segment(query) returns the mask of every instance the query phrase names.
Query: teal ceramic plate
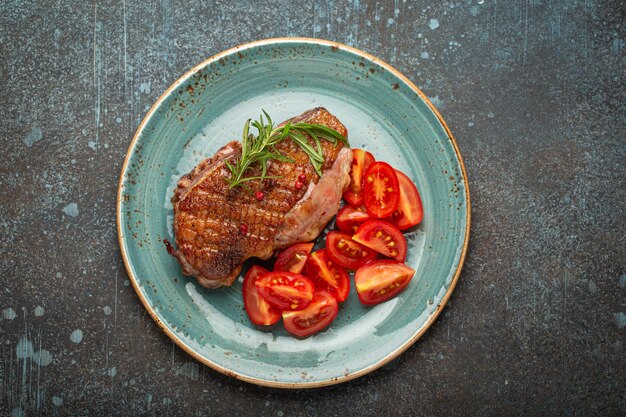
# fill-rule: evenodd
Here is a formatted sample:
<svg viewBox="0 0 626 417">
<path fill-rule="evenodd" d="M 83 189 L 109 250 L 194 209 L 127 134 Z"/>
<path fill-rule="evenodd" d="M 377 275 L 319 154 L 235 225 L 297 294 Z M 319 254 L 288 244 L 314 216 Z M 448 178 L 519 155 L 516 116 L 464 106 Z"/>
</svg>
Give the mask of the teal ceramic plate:
<svg viewBox="0 0 626 417">
<path fill-rule="evenodd" d="M 136 132 L 124 162 L 118 191 L 117 214 L 119 241 L 130 280 L 147 310 L 169 337 L 196 359 L 223 373 L 256 384 L 289 388 L 322 386 L 346 381 L 370 372 L 398 356 L 424 333 L 444 307 L 459 277 L 469 239 L 470 211 L 468 184 L 459 151 L 444 121 L 426 97 L 405 77 L 381 60 L 348 46 L 316 39 L 291 38 L 262 40 L 227 50 L 201 63 L 175 82 L 150 110 Z M 417 271 L 408 288 L 396 298 L 371 308 L 360 304 L 354 289 L 328 330 L 303 340 L 288 336 L 281 323 L 268 330 L 255 328 L 247 319 L 241 296 L 241 277 L 232 287 L 209 291 L 183 275 L 177 262 L 167 254 L 163 239 L 173 240 L 171 195 L 177 179 L 228 141 L 239 137 L 245 119 L 258 117 L 263 108 L 278 122 L 317 106 L 324 106 L 348 127 L 351 146 L 369 149 L 377 159 L 388 162 L 411 177 L 420 189 L 425 215 L 422 224 L 406 233 L 409 249 L 406 263 Z"/>
</svg>

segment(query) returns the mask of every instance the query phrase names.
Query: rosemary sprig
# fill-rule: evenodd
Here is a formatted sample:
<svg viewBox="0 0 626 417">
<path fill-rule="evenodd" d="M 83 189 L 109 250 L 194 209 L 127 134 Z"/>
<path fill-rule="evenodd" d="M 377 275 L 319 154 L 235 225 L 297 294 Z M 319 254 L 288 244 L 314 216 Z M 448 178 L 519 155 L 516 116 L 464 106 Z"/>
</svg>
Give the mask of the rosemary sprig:
<svg viewBox="0 0 626 417">
<path fill-rule="evenodd" d="M 335 130 L 322 125 L 300 122 L 295 123 L 287 122 L 284 126 L 275 128 L 271 117 L 263 110 L 267 121 L 264 120 L 263 115 L 256 121 L 247 120 L 244 125 L 242 139 L 242 150 L 241 155 L 233 165 L 226 160 L 225 164 L 231 173 L 231 177 L 228 181 L 230 188 L 241 186 L 246 182 L 259 179 L 274 178 L 279 177 L 266 175 L 268 160 L 275 160 L 285 162 L 294 162 L 292 158 L 282 154 L 273 147 L 289 137 L 308 155 L 309 159 L 318 175 L 322 175 L 321 168 L 324 161 L 320 139 L 326 140 L 336 145 L 338 141 L 348 145 L 347 139 Z M 246 177 L 246 171 L 258 163 L 261 169 L 261 175 Z M 250 133 L 250 124 L 258 131 L 256 136 Z M 314 146 L 309 142 L 307 135 L 313 140 Z"/>
</svg>

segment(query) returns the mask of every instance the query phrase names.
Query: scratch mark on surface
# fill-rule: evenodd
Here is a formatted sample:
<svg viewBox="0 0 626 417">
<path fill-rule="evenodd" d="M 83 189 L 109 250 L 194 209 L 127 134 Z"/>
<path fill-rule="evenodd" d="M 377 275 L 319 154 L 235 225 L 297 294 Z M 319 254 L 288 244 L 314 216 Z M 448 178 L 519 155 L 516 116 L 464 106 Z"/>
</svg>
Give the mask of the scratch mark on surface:
<svg viewBox="0 0 626 417">
<path fill-rule="evenodd" d="M 99 142 L 100 109 L 101 101 L 101 92 L 100 77 L 102 68 L 101 65 L 101 58 L 99 49 L 98 48 L 98 32 L 97 9 L 97 2 L 94 5 L 94 37 L 93 41 L 94 45 L 93 65 L 94 69 L 94 88 L 96 93 L 94 115 L 95 113 L 95 140 L 92 147 L 95 151 Z"/>
<path fill-rule="evenodd" d="M 118 293 L 118 269 L 116 269 L 115 276 L 115 286 L 114 305 L 114 329 L 116 328 L 117 316 Z"/>
<path fill-rule="evenodd" d="M 528 0 L 526 0 L 525 3 L 525 23 L 524 21 L 525 27 L 524 37 L 523 48 L 523 64 L 526 64 L 527 51 L 528 39 Z"/>
</svg>

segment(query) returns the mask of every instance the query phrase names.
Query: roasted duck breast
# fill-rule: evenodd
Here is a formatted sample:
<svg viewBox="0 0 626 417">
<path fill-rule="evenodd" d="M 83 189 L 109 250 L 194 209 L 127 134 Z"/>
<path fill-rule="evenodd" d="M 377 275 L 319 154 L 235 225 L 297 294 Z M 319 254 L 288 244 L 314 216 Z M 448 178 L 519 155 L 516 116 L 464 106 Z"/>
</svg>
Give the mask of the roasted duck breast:
<svg viewBox="0 0 626 417">
<path fill-rule="evenodd" d="M 315 168 L 306 152 L 292 138 L 288 137 L 276 144 L 273 150 L 290 160 L 267 160 L 266 178 L 248 181 L 244 185 L 235 187 L 228 184 L 232 174 L 230 168 L 242 155 L 242 143 L 234 140 L 222 147 L 214 156 L 203 161 L 189 173 L 181 177 L 173 196 L 175 247 L 166 242 L 169 251 L 180 263 L 185 274 L 195 276 L 201 285 L 210 288 L 230 286 L 238 275 L 245 260 L 252 257 L 267 259 L 277 250 L 298 242 L 306 242 L 315 239 L 338 210 L 342 194 L 349 184 L 352 152 L 343 142 L 319 141 L 323 158 L 320 169 Z M 315 108 L 280 124 L 301 122 L 328 127 L 347 138 L 347 128 L 324 108 Z M 261 168 L 257 165 L 249 168 L 250 176 L 261 176 Z M 311 146 L 316 146 L 311 136 L 304 135 Z"/>
</svg>

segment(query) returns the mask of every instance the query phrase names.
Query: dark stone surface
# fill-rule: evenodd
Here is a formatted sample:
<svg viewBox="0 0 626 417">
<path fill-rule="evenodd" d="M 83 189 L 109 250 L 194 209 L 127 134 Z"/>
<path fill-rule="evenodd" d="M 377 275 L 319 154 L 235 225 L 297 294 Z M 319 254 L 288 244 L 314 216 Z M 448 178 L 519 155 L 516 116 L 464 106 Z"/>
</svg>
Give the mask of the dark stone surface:
<svg viewBox="0 0 626 417">
<path fill-rule="evenodd" d="M 72 2 L 8 0 L 0 4 L 0 138 L 1 142 L 0 205 L 0 415 L 274 415 L 278 416 L 409 415 L 625 415 L 626 272 L 625 205 L 626 107 L 624 5 L 619 1 L 510 1 L 411 2 L 329 1 L 306 6 L 287 2 L 216 1 L 176 2 Z M 118 248 L 115 225 L 115 192 L 125 151 L 148 106 L 188 68 L 223 49 L 256 39 L 289 35 L 327 38 L 356 46 L 391 63 L 423 89 L 441 111 L 457 139 L 468 169 L 473 207 L 473 222 L 469 259 L 448 308 L 424 337 L 392 364 L 358 380 L 327 388 L 291 392 L 264 388 L 232 380 L 200 364 L 178 349 L 154 324 L 129 285 Z"/>
</svg>

